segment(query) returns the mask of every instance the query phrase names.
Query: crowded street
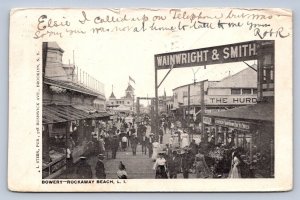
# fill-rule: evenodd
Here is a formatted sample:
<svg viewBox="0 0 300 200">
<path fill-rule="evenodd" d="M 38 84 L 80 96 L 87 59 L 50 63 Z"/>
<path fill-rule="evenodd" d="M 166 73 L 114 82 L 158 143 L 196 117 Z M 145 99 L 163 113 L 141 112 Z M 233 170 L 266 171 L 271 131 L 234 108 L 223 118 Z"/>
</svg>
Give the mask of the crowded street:
<svg viewBox="0 0 300 200">
<path fill-rule="evenodd" d="M 122 162 L 126 167 L 126 171 L 128 175 L 128 178 L 133 179 L 150 178 L 150 179 L 155 177 L 155 170 L 153 169 L 154 161 L 151 156 L 149 159 L 149 148 L 145 154 L 140 143 L 139 145 L 138 143 L 135 156 L 133 156 L 132 148 L 130 147 L 123 151 L 124 150 L 117 151 L 116 159 L 112 159 L 112 152 L 106 152 L 104 161 L 106 177 L 108 179 L 113 179 L 117 178 L 117 173 L 120 162 Z M 59 179 L 74 179 L 78 177 L 75 172 L 77 167 L 79 163 L 78 163 L 68 168 L 64 173 L 57 177 Z M 97 178 L 96 173 L 95 167 L 98 160 L 97 156 L 93 155 L 86 157 L 86 162 L 90 165 L 92 172 L 92 178 Z M 163 141 L 165 141 L 162 146 L 165 146 L 169 142 L 171 137 L 171 133 L 169 128 L 163 136 Z M 182 173 L 178 173 L 178 178 L 183 178 Z M 196 177 L 193 173 L 189 177 Z"/>
<path fill-rule="evenodd" d="M 118 82 L 123 87 L 116 87 L 112 84 L 108 94 L 104 92 L 104 84 L 74 65 L 62 64 L 62 55 L 64 51 L 56 42 L 49 42 L 43 46 L 45 55 L 50 59 L 45 63 L 46 73 L 43 82 L 44 86 L 43 97 L 43 178 L 54 179 L 124 179 L 213 178 L 274 178 L 274 98 L 271 92 L 264 93 L 261 88 L 267 82 L 272 86 L 274 82 L 273 71 L 269 70 L 268 80 L 261 80 L 257 73 L 261 68 L 255 60 L 252 65 L 242 63 L 240 59 L 227 61 L 243 65 L 236 69 L 229 67 L 219 80 L 215 81 L 215 74 L 206 73 L 206 67 L 193 70 L 194 76 L 193 82 L 181 85 L 175 82 L 168 88 L 163 90 L 158 90 L 174 67 L 185 67 L 187 63 L 176 62 L 172 63 L 168 61 L 176 58 L 177 53 L 155 55 L 155 88 L 141 88 L 136 81 L 136 77 L 127 76 L 126 80 Z M 255 40 L 241 43 L 230 44 L 226 46 L 216 46 L 226 53 L 232 45 L 237 48 L 244 47 L 249 50 L 244 52 L 245 60 L 262 59 L 255 53 L 259 45 L 263 45 L 272 52 L 274 43 L 260 43 Z M 220 60 L 203 61 L 199 64 L 223 64 Z M 169 70 L 158 83 L 158 70 Z M 200 70 L 207 79 L 196 81 L 196 74 Z M 59 68 L 64 78 L 58 79 L 53 67 Z M 204 51 L 186 52 L 179 55 L 186 56 L 191 56 Z M 215 51 L 214 47 L 209 47 L 209 51 Z M 268 59 L 268 65 L 272 65 L 272 60 Z"/>
</svg>

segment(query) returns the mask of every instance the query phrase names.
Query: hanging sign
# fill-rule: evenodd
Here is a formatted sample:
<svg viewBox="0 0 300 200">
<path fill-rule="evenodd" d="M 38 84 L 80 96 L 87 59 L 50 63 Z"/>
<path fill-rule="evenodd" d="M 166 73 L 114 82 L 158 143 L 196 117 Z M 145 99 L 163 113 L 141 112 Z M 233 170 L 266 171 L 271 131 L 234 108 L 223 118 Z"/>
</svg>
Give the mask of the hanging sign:
<svg viewBox="0 0 300 200">
<path fill-rule="evenodd" d="M 261 41 L 249 41 L 247 42 L 237 43 L 219 46 L 182 51 L 168 53 L 160 54 L 155 55 L 155 67 L 158 69 L 168 69 L 172 67 L 175 68 L 195 66 L 200 66 L 212 64 L 217 64 L 233 62 L 237 62 L 249 60 L 253 60 L 257 59 L 258 53 L 258 48 L 260 45 Z"/>
<path fill-rule="evenodd" d="M 215 125 L 219 125 L 233 128 L 245 130 L 250 130 L 250 124 L 246 122 L 236 121 L 232 120 L 222 119 L 216 118 L 215 121 Z"/>
<path fill-rule="evenodd" d="M 205 124 L 212 125 L 212 118 L 204 116 L 203 119 L 203 123 Z"/>
</svg>

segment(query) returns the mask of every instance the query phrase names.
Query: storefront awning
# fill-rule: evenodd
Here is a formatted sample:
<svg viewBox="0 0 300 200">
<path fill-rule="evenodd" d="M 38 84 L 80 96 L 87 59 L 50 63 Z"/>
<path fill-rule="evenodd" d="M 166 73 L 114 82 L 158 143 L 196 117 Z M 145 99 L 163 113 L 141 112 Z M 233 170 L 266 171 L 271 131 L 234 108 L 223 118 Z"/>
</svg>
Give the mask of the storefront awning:
<svg viewBox="0 0 300 200">
<path fill-rule="evenodd" d="M 217 112 L 206 114 L 206 116 L 211 116 L 216 117 L 227 118 L 245 120 L 252 120 L 267 121 L 274 122 L 274 104 L 270 103 L 260 103 L 252 105 L 251 105 L 235 108 L 229 110 Z"/>
<path fill-rule="evenodd" d="M 80 105 L 73 105 L 71 106 L 79 110 L 83 111 L 87 113 L 94 113 L 98 111 L 93 107 L 91 106 Z"/>
<path fill-rule="evenodd" d="M 58 105 L 52 104 L 50 105 L 43 105 L 42 122 L 43 124 L 47 124 L 63 122 L 71 121 L 76 120 L 94 118 L 99 118 L 111 116 L 106 112 L 97 112 L 89 113 L 79 109 L 77 109 L 70 105 Z"/>
</svg>

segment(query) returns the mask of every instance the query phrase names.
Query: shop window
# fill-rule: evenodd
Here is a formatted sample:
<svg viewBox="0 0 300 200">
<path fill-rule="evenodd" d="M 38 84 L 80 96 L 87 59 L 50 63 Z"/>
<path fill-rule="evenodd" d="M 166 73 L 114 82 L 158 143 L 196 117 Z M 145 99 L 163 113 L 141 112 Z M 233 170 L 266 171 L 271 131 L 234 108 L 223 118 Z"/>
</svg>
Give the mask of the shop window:
<svg viewBox="0 0 300 200">
<path fill-rule="evenodd" d="M 234 95 L 240 95 L 241 93 L 241 89 L 231 89 L 231 94 Z"/>
<path fill-rule="evenodd" d="M 177 99 L 177 93 L 174 93 L 174 99 Z"/>
<path fill-rule="evenodd" d="M 257 89 L 253 89 L 253 94 L 257 94 Z"/>
<path fill-rule="evenodd" d="M 263 82 L 266 82 L 267 80 L 267 70 L 265 69 L 263 69 Z"/>
<path fill-rule="evenodd" d="M 268 55 L 264 55 L 264 58 L 263 65 L 267 66 L 265 65 L 271 65 L 272 63 L 272 55 L 270 54 L 266 54 Z"/>
<path fill-rule="evenodd" d="M 274 81 L 274 70 L 272 68 L 270 71 L 270 82 L 273 83 Z"/>
<path fill-rule="evenodd" d="M 243 95 L 247 94 L 251 94 L 251 89 L 242 89 L 242 94 L 245 94 Z"/>
<path fill-rule="evenodd" d="M 187 97 L 188 96 L 188 92 L 187 91 L 183 91 L 183 97 Z"/>
</svg>

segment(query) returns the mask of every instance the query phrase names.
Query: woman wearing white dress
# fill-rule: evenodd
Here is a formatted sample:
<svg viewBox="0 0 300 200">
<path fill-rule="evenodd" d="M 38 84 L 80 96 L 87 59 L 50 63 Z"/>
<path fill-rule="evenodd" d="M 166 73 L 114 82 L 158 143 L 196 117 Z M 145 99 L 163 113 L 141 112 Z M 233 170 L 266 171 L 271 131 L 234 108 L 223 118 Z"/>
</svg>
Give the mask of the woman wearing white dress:
<svg viewBox="0 0 300 200">
<path fill-rule="evenodd" d="M 241 163 L 240 159 L 238 157 L 237 152 L 233 152 L 232 155 L 231 169 L 229 173 L 228 178 L 241 178 L 240 168 L 239 166 Z"/>
<path fill-rule="evenodd" d="M 168 178 L 167 173 L 166 161 L 164 157 L 162 152 L 158 154 L 160 155 L 159 156 L 156 160 L 153 167 L 153 170 L 157 171 L 156 172 L 155 178 L 158 179 L 166 179 Z"/>
<path fill-rule="evenodd" d="M 153 148 L 152 159 L 154 162 L 157 158 L 160 145 L 156 139 L 155 142 L 152 143 Z"/>
<path fill-rule="evenodd" d="M 188 135 L 185 130 L 181 135 L 181 148 L 185 148 L 183 147 L 189 146 L 188 137 Z"/>
</svg>

